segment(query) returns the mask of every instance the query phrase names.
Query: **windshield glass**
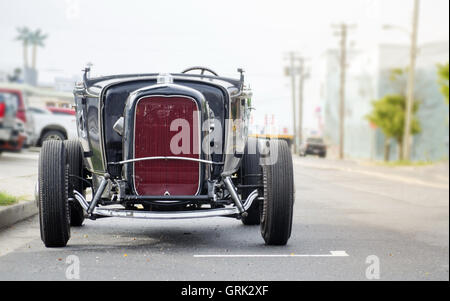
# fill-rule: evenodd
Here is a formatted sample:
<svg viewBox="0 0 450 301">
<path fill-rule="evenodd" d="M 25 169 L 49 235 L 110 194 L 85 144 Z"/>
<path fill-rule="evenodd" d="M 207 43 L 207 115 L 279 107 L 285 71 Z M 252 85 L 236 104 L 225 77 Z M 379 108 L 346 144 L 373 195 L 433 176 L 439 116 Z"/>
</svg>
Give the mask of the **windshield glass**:
<svg viewBox="0 0 450 301">
<path fill-rule="evenodd" d="M 17 95 L 13 93 L 5 92 L 0 92 L 0 103 L 3 103 L 5 106 L 5 116 L 15 117 L 18 108 L 18 104 L 19 100 Z"/>
<path fill-rule="evenodd" d="M 75 115 L 70 112 L 56 111 L 51 112 L 55 115 L 71 116 L 72 116 Z"/>
<path fill-rule="evenodd" d="M 307 141 L 307 143 L 314 144 L 323 144 L 323 139 L 321 138 L 308 138 Z"/>
<path fill-rule="evenodd" d="M 47 110 L 39 108 L 34 107 L 30 107 L 29 106 L 28 111 L 34 114 L 51 114 L 51 112 Z"/>
</svg>

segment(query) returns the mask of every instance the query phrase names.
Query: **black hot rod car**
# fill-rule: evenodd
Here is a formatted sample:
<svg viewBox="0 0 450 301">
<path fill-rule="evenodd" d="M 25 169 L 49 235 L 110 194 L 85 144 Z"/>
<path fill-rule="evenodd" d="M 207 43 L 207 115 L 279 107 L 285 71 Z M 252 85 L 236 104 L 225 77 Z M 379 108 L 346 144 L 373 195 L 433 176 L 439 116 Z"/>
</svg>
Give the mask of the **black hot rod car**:
<svg viewBox="0 0 450 301">
<path fill-rule="evenodd" d="M 85 218 L 118 217 L 154 219 L 171 219 L 200 218 L 221 216 L 241 219 L 244 225 L 260 224 L 261 234 L 268 245 L 285 245 L 291 235 L 294 195 L 292 157 L 286 141 L 248 138 L 248 122 L 251 109 L 251 92 L 244 83 L 243 71 L 239 69 L 240 79 L 223 78 L 208 68 L 194 67 L 177 74 L 148 74 L 120 75 L 91 78 L 89 67 L 84 70 L 83 82 L 76 85 L 74 91 L 78 132 L 78 140 L 61 141 L 51 140 L 44 143 L 41 150 L 39 165 L 39 178 L 36 188 L 36 196 L 39 206 L 41 238 L 47 247 L 64 247 L 69 239 L 71 226 L 81 226 Z M 88 201 L 87 190 L 93 191 Z"/>
</svg>

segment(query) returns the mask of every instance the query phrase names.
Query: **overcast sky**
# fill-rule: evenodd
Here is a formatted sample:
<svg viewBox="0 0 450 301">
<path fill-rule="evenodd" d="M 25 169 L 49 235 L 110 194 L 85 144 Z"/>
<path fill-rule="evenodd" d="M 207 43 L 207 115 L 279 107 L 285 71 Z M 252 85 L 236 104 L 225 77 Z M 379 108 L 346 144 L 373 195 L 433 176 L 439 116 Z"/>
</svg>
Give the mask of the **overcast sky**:
<svg viewBox="0 0 450 301">
<path fill-rule="evenodd" d="M 177 72 L 188 66 L 199 65 L 209 66 L 221 75 L 236 76 L 236 68 L 243 67 L 247 72 L 248 79 L 254 91 L 254 100 L 260 119 L 265 112 L 275 113 L 281 126 L 290 126 L 290 120 L 284 112 L 285 108 L 290 108 L 290 89 L 288 79 L 283 76 L 284 54 L 291 50 L 300 51 L 315 61 L 327 49 L 338 44 L 330 24 L 341 22 L 353 23 L 359 26 L 350 36 L 358 49 L 369 49 L 380 43 L 408 43 L 408 37 L 400 32 L 388 32 L 381 30 L 381 25 L 387 23 L 411 27 L 412 0 L 338 0 L 254 1 L 246 0 L 210 1 L 179 0 L 144 1 L 42 0 L 0 0 L 0 70 L 9 70 L 17 66 L 22 66 L 22 49 L 20 43 L 14 41 L 17 26 L 40 28 L 49 35 L 45 48 L 39 50 L 37 62 L 41 81 L 52 82 L 55 76 L 71 76 L 79 72 L 87 62 L 93 62 L 95 74 L 104 74 L 138 72 Z M 449 0 L 422 0 L 419 37 L 420 43 L 448 40 L 449 32 Z M 317 91 L 312 78 L 312 83 L 306 87 L 306 123 L 313 123 L 312 112 L 316 104 Z"/>
</svg>

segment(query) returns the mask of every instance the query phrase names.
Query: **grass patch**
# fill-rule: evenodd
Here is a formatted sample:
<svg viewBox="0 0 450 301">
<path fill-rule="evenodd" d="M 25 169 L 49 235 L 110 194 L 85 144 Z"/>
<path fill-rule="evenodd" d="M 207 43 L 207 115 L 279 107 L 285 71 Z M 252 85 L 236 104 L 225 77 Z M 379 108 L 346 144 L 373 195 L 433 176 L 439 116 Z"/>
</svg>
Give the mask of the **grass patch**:
<svg viewBox="0 0 450 301">
<path fill-rule="evenodd" d="M 12 196 L 4 192 L 0 192 L 0 206 L 5 206 L 14 204 L 18 202 L 20 198 Z"/>
<path fill-rule="evenodd" d="M 414 167 L 427 166 L 435 164 L 435 162 L 427 161 L 415 161 L 403 160 L 399 160 L 397 161 L 383 162 L 379 162 L 378 165 L 380 165 L 390 167 Z"/>
</svg>

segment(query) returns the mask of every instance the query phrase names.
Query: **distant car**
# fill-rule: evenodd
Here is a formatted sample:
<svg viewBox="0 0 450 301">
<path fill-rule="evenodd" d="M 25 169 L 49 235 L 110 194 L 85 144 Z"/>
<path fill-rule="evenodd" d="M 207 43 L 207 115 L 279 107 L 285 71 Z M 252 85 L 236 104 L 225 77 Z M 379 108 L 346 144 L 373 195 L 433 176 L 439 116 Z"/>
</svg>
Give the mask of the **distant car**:
<svg viewBox="0 0 450 301">
<path fill-rule="evenodd" d="M 47 109 L 35 107 L 29 107 L 28 110 L 30 128 L 32 128 L 32 132 L 28 143 L 33 146 L 41 146 L 44 141 L 49 140 L 63 140 L 72 139 L 77 137 L 76 118 L 73 114 L 67 114 L 53 113 Z"/>
<path fill-rule="evenodd" d="M 313 155 L 317 155 L 322 158 L 325 158 L 327 153 L 327 147 L 325 143 L 324 142 L 323 138 L 317 137 L 309 137 L 311 138 L 307 138 L 306 142 L 300 146 L 300 155 L 302 156 Z"/>
<path fill-rule="evenodd" d="M 0 154 L 4 151 L 20 151 L 22 148 L 27 138 L 25 131 L 25 125 L 27 121 L 24 99 L 20 90 L 16 90 L 0 88 Z"/>
<path fill-rule="evenodd" d="M 74 109 L 64 108 L 50 107 L 48 107 L 46 108 L 54 114 L 59 115 L 71 115 L 75 116 L 76 115 L 76 111 Z"/>
</svg>

